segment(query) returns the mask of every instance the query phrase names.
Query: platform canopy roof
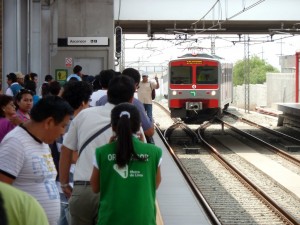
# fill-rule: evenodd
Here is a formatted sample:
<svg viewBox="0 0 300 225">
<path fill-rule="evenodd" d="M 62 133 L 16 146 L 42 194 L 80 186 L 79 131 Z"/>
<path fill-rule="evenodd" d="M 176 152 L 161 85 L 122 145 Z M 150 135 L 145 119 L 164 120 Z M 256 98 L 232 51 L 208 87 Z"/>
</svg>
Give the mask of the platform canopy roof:
<svg viewBox="0 0 300 225">
<path fill-rule="evenodd" d="M 121 26 L 124 33 L 147 33 L 149 37 L 154 34 L 173 34 L 175 33 L 200 34 L 268 34 L 272 35 L 277 34 L 300 34 L 300 0 L 289 0 L 285 1 L 279 0 L 183 0 L 114 0 L 114 18 L 116 26 Z"/>
</svg>

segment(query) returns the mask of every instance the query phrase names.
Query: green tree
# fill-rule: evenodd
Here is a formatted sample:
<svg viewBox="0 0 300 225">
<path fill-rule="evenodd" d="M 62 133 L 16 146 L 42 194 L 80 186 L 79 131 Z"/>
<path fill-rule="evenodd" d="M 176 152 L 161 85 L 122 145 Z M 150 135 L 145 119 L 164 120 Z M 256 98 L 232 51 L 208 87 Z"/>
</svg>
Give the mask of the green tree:
<svg viewBox="0 0 300 225">
<path fill-rule="evenodd" d="M 263 84 L 266 80 L 266 73 L 269 72 L 280 72 L 276 68 L 269 64 L 264 60 L 256 56 L 254 56 L 249 59 L 249 68 L 250 84 Z M 238 85 L 242 85 L 244 82 L 245 65 L 246 61 L 244 60 L 240 60 L 235 63 L 235 64 L 233 68 L 233 82 L 235 86 Z"/>
</svg>

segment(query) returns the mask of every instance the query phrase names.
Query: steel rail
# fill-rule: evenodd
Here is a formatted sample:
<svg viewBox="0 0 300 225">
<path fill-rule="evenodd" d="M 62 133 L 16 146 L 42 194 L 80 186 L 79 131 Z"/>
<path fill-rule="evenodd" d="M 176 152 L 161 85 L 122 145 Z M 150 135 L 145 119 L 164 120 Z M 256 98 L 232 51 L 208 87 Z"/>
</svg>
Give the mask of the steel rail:
<svg viewBox="0 0 300 225">
<path fill-rule="evenodd" d="M 295 225 L 299 225 L 299 221 L 296 220 L 291 214 L 287 212 L 282 208 L 274 201 L 262 190 L 252 182 L 245 176 L 236 168 L 231 164 L 212 146 L 207 142 L 203 136 L 204 134 L 204 129 L 199 128 L 198 131 L 199 138 L 201 139 L 202 143 L 210 149 L 213 156 L 217 160 L 226 168 L 228 169 L 231 174 L 232 174 L 246 187 L 260 199 L 278 215 L 282 220 L 288 224 Z"/>
</svg>

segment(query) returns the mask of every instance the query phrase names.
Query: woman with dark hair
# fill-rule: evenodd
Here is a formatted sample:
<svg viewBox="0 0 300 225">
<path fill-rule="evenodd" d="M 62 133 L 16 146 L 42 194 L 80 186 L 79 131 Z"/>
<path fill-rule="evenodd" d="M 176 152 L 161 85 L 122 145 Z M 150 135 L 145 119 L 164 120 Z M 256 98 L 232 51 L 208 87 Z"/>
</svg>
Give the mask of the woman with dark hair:
<svg viewBox="0 0 300 225">
<path fill-rule="evenodd" d="M 129 103 L 122 103 L 113 108 L 111 115 L 111 121 L 112 129 L 115 133 L 110 143 L 96 149 L 93 172 L 91 178 L 91 182 L 92 188 L 95 193 L 101 192 L 98 215 L 98 225 L 105 225 L 114 224 L 125 225 L 129 224 L 134 225 L 144 224 L 151 225 L 156 225 L 156 210 L 155 203 L 156 191 L 161 181 L 161 176 L 160 167 L 162 154 L 162 150 L 158 147 L 154 145 L 145 143 L 140 140 L 138 133 L 140 129 L 140 116 L 139 112 L 135 106 Z"/>
<path fill-rule="evenodd" d="M 34 95 L 32 91 L 25 89 L 21 89 L 17 94 L 15 97 L 15 103 L 17 110 L 17 116 L 24 122 L 30 119 L 30 112 L 33 106 L 33 95 Z"/>
<path fill-rule="evenodd" d="M 10 131 L 17 125 L 21 123 L 21 121 L 16 115 L 16 108 L 13 102 L 13 97 L 11 96 L 4 95 L 0 95 L 0 142 L 1 142 L 5 135 Z"/>
<path fill-rule="evenodd" d="M 30 80 L 26 82 L 24 86 L 25 89 L 30 90 L 33 94 L 33 105 L 34 105 L 38 102 L 40 98 L 36 93 L 36 82 L 35 82 L 31 80 Z"/>
</svg>

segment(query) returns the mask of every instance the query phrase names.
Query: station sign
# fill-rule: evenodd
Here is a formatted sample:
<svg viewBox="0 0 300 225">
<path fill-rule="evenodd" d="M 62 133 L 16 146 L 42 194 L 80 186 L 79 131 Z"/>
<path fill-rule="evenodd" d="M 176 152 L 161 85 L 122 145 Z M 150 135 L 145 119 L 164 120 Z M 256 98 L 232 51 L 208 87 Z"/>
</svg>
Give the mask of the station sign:
<svg viewBox="0 0 300 225">
<path fill-rule="evenodd" d="M 68 45 L 75 46 L 108 46 L 108 37 L 68 37 Z"/>
</svg>

